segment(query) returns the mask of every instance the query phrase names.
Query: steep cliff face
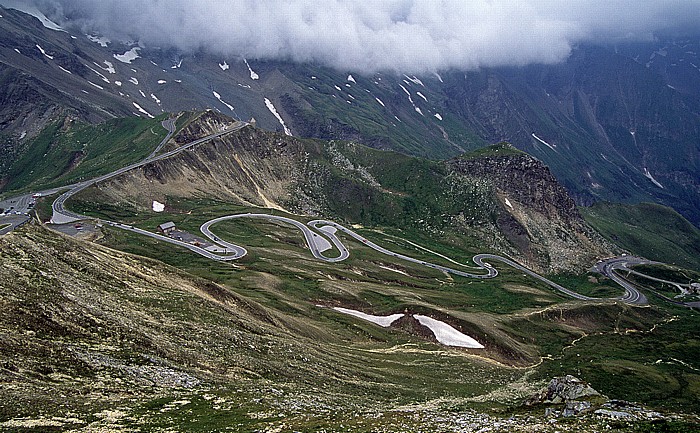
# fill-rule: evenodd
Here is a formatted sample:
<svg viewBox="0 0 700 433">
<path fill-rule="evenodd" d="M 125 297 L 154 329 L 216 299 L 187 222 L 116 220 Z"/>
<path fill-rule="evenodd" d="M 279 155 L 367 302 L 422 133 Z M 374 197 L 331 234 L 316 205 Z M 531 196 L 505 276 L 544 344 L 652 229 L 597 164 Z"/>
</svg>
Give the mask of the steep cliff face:
<svg viewBox="0 0 700 433">
<path fill-rule="evenodd" d="M 499 203 L 495 220 L 498 229 L 528 265 L 550 271 L 566 271 L 579 269 L 581 264 L 611 253 L 613 247 L 584 221 L 573 200 L 544 164 L 531 156 L 518 152 L 508 144 L 500 144 L 492 147 L 493 153 L 475 157 L 467 156 L 448 161 L 450 168 L 462 176 L 486 180 L 490 184 Z"/>
</svg>

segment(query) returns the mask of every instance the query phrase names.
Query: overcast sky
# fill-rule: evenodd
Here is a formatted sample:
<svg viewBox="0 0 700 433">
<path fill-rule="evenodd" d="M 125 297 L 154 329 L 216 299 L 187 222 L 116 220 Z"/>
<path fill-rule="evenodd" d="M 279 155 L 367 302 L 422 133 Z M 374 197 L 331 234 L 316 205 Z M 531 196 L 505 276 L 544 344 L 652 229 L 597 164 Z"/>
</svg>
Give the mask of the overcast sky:
<svg viewBox="0 0 700 433">
<path fill-rule="evenodd" d="M 374 0 L 48 0 L 27 0 L 36 2 L 47 15 L 60 22 L 62 15 L 87 30 L 97 31 L 114 39 L 138 40 L 146 46 L 175 47 L 184 51 L 203 49 L 222 56 L 273 59 L 287 59 L 320 63 L 344 70 L 364 71 L 391 70 L 402 72 L 428 72 L 452 68 L 471 69 L 486 66 L 550 63 L 564 60 L 578 42 L 609 42 L 625 39 L 650 39 L 656 32 L 700 28 L 700 0 Z"/>
</svg>

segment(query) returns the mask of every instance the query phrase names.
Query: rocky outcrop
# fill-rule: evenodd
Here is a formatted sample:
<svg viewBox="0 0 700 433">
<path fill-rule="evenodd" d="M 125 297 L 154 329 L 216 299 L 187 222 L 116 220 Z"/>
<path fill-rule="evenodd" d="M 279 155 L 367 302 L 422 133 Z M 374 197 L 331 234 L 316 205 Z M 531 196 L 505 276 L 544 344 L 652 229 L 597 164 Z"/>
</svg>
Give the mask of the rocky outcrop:
<svg viewBox="0 0 700 433">
<path fill-rule="evenodd" d="M 664 415 L 658 412 L 647 409 L 637 404 L 622 400 L 610 399 L 598 392 L 585 382 L 571 375 L 553 378 L 547 386 L 524 402 L 524 406 L 531 407 L 546 405 L 545 416 L 550 417 L 570 417 L 582 415 L 591 415 L 599 418 L 616 420 L 641 421 L 664 419 Z"/>
<path fill-rule="evenodd" d="M 461 176 L 486 180 L 491 186 L 499 202 L 497 207 L 496 224 L 520 257 L 527 265 L 540 270 L 553 272 L 568 271 L 580 271 L 597 258 L 611 254 L 613 247 L 588 225 L 581 216 L 574 201 L 545 165 L 537 159 L 516 150 L 508 144 L 502 143 L 492 147 L 490 152 L 475 157 L 469 155 L 451 160 L 447 163 L 451 170 Z"/>
<path fill-rule="evenodd" d="M 602 395 L 587 383 L 571 375 L 553 378 L 546 387 L 536 394 L 530 397 L 524 404 L 530 406 L 538 404 L 559 404 L 568 403 L 592 397 L 598 397 Z"/>
</svg>

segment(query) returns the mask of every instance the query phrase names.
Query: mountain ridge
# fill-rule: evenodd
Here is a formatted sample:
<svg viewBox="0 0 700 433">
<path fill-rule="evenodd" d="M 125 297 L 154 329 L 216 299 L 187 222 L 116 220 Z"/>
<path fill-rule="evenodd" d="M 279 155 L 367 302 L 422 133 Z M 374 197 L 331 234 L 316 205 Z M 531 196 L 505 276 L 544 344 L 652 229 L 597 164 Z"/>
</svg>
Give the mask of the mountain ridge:
<svg viewBox="0 0 700 433">
<path fill-rule="evenodd" d="M 138 57 L 126 64 L 114 58 L 135 47 L 117 42 L 98 44 L 82 35 L 45 29 L 38 20 L 5 8 L 6 14 L 0 25 L 6 32 L 0 42 L 0 61 L 15 72 L 43 78 L 45 85 L 67 96 L 70 111 L 94 121 L 114 116 L 212 108 L 245 120 L 254 117 L 259 127 L 282 131 L 279 115 L 293 134 L 326 139 L 349 139 L 377 147 L 425 157 L 444 159 L 484 145 L 505 140 L 546 162 L 579 204 L 587 205 L 600 200 L 635 202 L 651 200 L 672 206 L 697 225 L 700 217 L 698 155 L 700 102 L 691 90 L 694 82 L 686 69 L 693 63 L 694 39 L 620 47 L 578 46 L 566 62 L 557 65 L 486 69 L 470 72 L 447 71 L 439 76 L 415 77 L 379 73 L 369 77 L 311 65 L 297 65 L 281 62 L 221 58 L 203 53 L 188 54 L 140 46 Z M 9 148 L 21 148 L 23 128 L 7 128 Z M 656 46 L 656 53 L 646 64 L 639 56 Z M 38 106 L 34 118 L 41 118 L 42 109 Z M 21 19 L 26 28 L 12 24 Z M 662 58 L 667 65 L 661 74 Z M 675 68 L 686 72 L 674 75 Z M 48 73 L 62 80 L 49 79 Z"/>
</svg>

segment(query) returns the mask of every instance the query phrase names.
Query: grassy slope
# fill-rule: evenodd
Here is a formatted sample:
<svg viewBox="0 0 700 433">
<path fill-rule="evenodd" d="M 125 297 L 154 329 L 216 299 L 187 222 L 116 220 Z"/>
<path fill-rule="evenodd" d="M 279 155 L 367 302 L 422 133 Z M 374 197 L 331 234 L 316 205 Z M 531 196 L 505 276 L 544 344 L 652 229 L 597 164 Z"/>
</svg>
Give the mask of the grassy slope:
<svg viewBox="0 0 700 433">
<path fill-rule="evenodd" d="M 636 205 L 628 205 L 608 203 L 599 203 L 589 208 L 582 208 L 582 213 L 587 221 L 607 238 L 633 253 L 654 260 L 674 264 L 696 270 L 700 270 L 700 231 L 672 209 L 657 204 L 643 203 Z"/>
<path fill-rule="evenodd" d="M 160 124 L 165 115 L 155 119 L 129 118 L 116 119 L 97 125 L 92 125 L 67 121 L 59 121 L 48 126 L 27 147 L 20 158 L 11 165 L 7 175 L 8 181 L 2 192 L 34 190 L 67 184 L 82 179 L 91 178 L 140 160 L 147 156 L 165 136 L 167 132 Z"/>
</svg>

